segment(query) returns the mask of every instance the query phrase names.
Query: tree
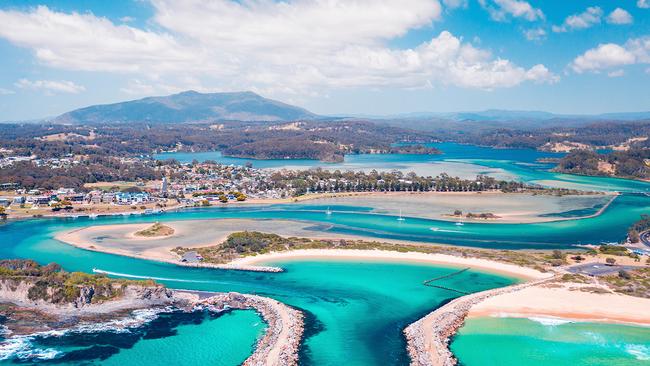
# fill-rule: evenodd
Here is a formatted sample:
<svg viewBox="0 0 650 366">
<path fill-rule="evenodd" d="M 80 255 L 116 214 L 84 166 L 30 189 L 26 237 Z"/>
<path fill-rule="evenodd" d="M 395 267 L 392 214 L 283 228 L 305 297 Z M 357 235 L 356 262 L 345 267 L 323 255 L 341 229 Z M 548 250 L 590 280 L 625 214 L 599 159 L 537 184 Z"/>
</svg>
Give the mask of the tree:
<svg viewBox="0 0 650 366">
<path fill-rule="evenodd" d="M 565 255 L 559 250 L 553 250 L 552 254 L 552 258 L 555 259 L 564 259 Z"/>
<path fill-rule="evenodd" d="M 0 218 L 5 219 L 6 219 L 7 215 L 5 207 L 0 207 Z"/>
<path fill-rule="evenodd" d="M 613 266 L 616 262 L 616 259 L 609 257 L 605 259 L 607 260 L 606 261 L 607 265 Z"/>
</svg>

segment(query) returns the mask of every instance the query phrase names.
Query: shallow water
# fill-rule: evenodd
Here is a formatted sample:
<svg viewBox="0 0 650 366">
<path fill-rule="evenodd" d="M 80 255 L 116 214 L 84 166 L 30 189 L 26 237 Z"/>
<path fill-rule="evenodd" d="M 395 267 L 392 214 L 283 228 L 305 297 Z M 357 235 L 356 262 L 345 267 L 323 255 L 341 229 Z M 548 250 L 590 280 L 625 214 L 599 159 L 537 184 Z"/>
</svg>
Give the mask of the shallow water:
<svg viewBox="0 0 650 366">
<path fill-rule="evenodd" d="M 272 297 L 303 310 L 308 314 L 307 337 L 301 356 L 302 363 L 308 365 L 389 365 L 404 364 L 408 362 L 401 331 L 406 325 L 459 294 L 454 292 L 423 286 L 422 281 L 458 270 L 454 268 L 399 263 L 334 261 L 307 261 L 280 263 L 287 271 L 283 273 L 260 273 L 189 268 L 81 250 L 50 239 L 52 230 L 44 230 L 45 222 L 20 231 L 30 237 L 21 240 L 3 241 L 3 257 L 35 258 L 42 263 L 59 262 L 68 270 L 89 271 L 95 268 L 133 278 L 154 278 L 170 287 L 210 291 L 235 291 L 259 294 Z M 471 292 L 508 285 L 514 279 L 473 271 L 468 271 L 444 281 L 443 285 L 467 292 Z M 16 223 L 3 228 L 5 236 L 7 230 L 25 223 Z"/>
<path fill-rule="evenodd" d="M 280 169 L 305 169 L 319 167 L 332 170 L 358 170 L 369 171 L 375 169 L 379 171 L 399 170 L 406 173 L 412 171 L 425 176 L 433 176 L 443 173 L 467 179 L 473 178 L 479 174 L 492 176 L 498 179 L 523 181 L 547 186 L 588 190 L 600 190 L 630 192 L 650 192 L 650 183 L 623 179 L 581 176 L 549 172 L 554 165 L 546 163 L 539 163 L 537 159 L 562 157 L 566 154 L 536 151 L 531 149 L 500 149 L 445 142 L 426 144 L 444 151 L 439 155 L 377 154 L 346 155 L 343 163 L 326 163 L 315 160 L 260 160 L 223 157 L 220 152 L 207 152 L 191 153 L 183 152 L 156 154 L 157 159 L 175 159 L 182 162 L 213 160 L 225 164 L 243 165 L 250 163 L 257 168 Z"/>
<path fill-rule="evenodd" d="M 140 327 L 129 328 L 122 330 L 97 330 L 80 332 L 74 331 L 25 338 L 21 344 L 22 349 L 7 355 L 9 359 L 0 362 L 0 364 L 21 364 L 110 365 L 124 366 L 129 365 L 148 366 L 171 365 L 237 365 L 244 361 L 251 353 L 257 338 L 263 333 L 265 326 L 260 316 L 252 310 L 245 310 L 216 314 L 202 312 L 188 313 L 166 313 Z"/>
<path fill-rule="evenodd" d="M 272 297 L 305 311 L 307 315 L 306 340 L 301 353 L 301 363 L 307 365 L 397 365 L 408 364 L 401 332 L 406 325 L 459 294 L 454 292 L 422 286 L 424 280 L 454 272 L 457 268 L 401 263 L 332 261 L 302 261 L 278 263 L 288 270 L 283 273 L 258 273 L 189 268 L 80 250 L 52 239 L 57 232 L 91 225 L 220 218 L 286 219 L 314 222 L 314 230 L 366 236 L 495 248 L 563 248 L 578 244 L 621 241 L 628 226 L 650 207 L 650 196 L 628 193 L 618 197 L 599 217 L 535 224 L 497 224 L 469 223 L 459 226 L 451 222 L 408 217 L 398 222 L 396 215 L 374 214 L 371 207 L 335 206 L 333 215 L 326 215 L 323 207 L 308 204 L 199 209 L 154 216 L 139 216 L 90 219 L 44 219 L 10 223 L 0 227 L 0 258 L 32 258 L 42 263 L 59 262 L 65 269 L 89 272 L 95 268 L 133 278 L 154 278 L 173 288 L 254 293 Z M 556 155 L 527 150 L 501 150 L 453 144 L 440 146 L 447 154 L 439 156 L 417 155 L 370 155 L 348 156 L 343 166 L 408 170 L 412 168 L 430 171 L 443 167 L 470 176 L 480 173 L 511 175 L 525 181 L 542 182 L 549 185 L 633 192 L 650 192 L 649 183 L 607 178 L 582 177 L 548 172 L 549 164 L 536 164 L 536 158 Z M 178 334 L 170 337 L 139 341 L 104 360 L 102 364 L 140 365 L 156 359 L 151 350 L 170 347 L 178 357 L 177 347 L 203 333 L 198 328 L 210 328 L 209 333 L 222 332 L 223 344 L 215 346 L 223 365 L 236 364 L 245 354 L 238 346 L 244 345 L 249 350 L 256 333 L 238 334 L 241 325 L 252 332 L 251 324 L 219 325 L 234 318 L 222 317 L 196 325 L 178 325 Z M 510 342 L 519 342 L 506 333 L 486 340 L 493 343 L 489 350 L 470 333 L 453 343 L 469 366 L 473 352 L 491 351 L 511 357 L 504 360 L 521 366 L 528 355 L 511 351 Z M 457 276 L 446 279 L 442 284 L 468 293 L 512 284 L 514 279 L 468 270 Z M 552 354 L 553 348 L 545 348 L 545 335 L 537 328 L 529 342 Z M 287 166 L 297 161 L 254 161 L 257 167 Z M 559 366 L 552 356 L 529 364 Z M 584 341 L 584 348 L 598 353 L 601 345 Z M 641 336 L 632 341 L 649 342 L 650 336 L 644 327 Z M 584 358 L 592 363 L 572 362 L 572 366 L 599 364 L 597 358 Z M 598 335 L 602 328 L 585 324 L 587 332 Z M 613 328 L 604 334 L 625 334 Z M 299 161 L 304 168 L 315 162 Z M 202 335 L 200 342 L 211 341 Z M 631 348 L 636 353 L 644 348 Z M 200 158 L 195 154 L 187 159 Z"/>
<path fill-rule="evenodd" d="M 574 366 L 630 366 L 650 364 L 650 328 L 608 324 L 586 323 L 567 323 L 544 319 L 484 318 L 474 318 L 468 320 L 451 344 L 451 348 L 463 366 L 509 366 L 532 365 Z"/>
</svg>

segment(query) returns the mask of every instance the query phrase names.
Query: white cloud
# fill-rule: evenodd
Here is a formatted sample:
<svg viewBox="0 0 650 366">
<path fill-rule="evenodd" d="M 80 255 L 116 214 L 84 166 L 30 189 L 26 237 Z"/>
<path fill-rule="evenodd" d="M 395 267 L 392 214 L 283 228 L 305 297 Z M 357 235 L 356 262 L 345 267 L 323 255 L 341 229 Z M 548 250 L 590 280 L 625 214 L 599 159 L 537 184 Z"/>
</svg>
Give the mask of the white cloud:
<svg viewBox="0 0 650 366">
<path fill-rule="evenodd" d="M 621 77 L 625 75 L 625 71 L 622 69 L 618 69 L 613 71 L 608 72 L 608 77 L 612 78 Z"/>
<path fill-rule="evenodd" d="M 50 93 L 57 92 L 67 93 L 71 93 L 75 94 L 80 92 L 85 91 L 85 87 L 74 83 L 75 82 L 63 80 L 59 81 L 49 80 L 36 80 L 32 81 L 27 79 L 19 79 L 14 85 L 19 88 L 23 89 L 27 89 L 40 90 Z"/>
<path fill-rule="evenodd" d="M 553 26 L 552 29 L 555 32 L 564 32 L 589 28 L 597 24 L 601 23 L 601 19 L 603 15 L 603 11 L 600 7 L 594 6 L 596 7 L 588 7 L 583 13 L 571 15 L 565 19 L 562 25 L 558 26 Z"/>
<path fill-rule="evenodd" d="M 509 17 L 522 18 L 528 21 L 544 20 L 545 16 L 541 9 L 535 8 L 527 1 L 517 0 L 479 0 L 480 5 L 488 11 L 492 19 L 498 21 L 506 21 Z"/>
<path fill-rule="evenodd" d="M 646 9 L 650 8 L 650 1 L 646 0 L 638 0 L 637 3 L 637 7 L 644 9 Z"/>
<path fill-rule="evenodd" d="M 569 65 L 576 73 L 591 72 L 598 72 L 602 70 L 635 64 L 650 64 L 650 37 L 643 37 L 629 40 L 623 45 L 619 45 L 613 43 L 601 44 L 595 48 L 589 50 L 574 59 L 574 61 Z"/>
<path fill-rule="evenodd" d="M 625 10 L 621 8 L 617 8 L 609 14 L 606 19 L 608 23 L 621 25 L 622 24 L 629 24 L 633 23 L 633 19 L 631 14 Z"/>
<path fill-rule="evenodd" d="M 37 59 L 46 65 L 64 69 L 109 72 L 133 75 L 134 79 L 120 91 L 126 93 L 143 95 L 151 93 L 189 88 L 200 90 L 257 90 L 275 96 L 326 94 L 328 89 L 351 87 L 392 87 L 415 88 L 437 84 L 486 89 L 515 86 L 523 82 L 555 82 L 558 78 L 540 64 L 527 69 L 508 60 L 494 57 L 488 50 L 480 49 L 445 31 L 429 41 L 413 48 L 391 48 L 387 45 L 390 40 L 404 35 L 410 30 L 428 26 L 440 18 L 441 6 L 436 0 L 365 0 L 347 1 L 337 0 L 319 1 L 299 0 L 280 2 L 253 0 L 238 2 L 230 0 L 201 1 L 197 0 L 152 0 L 154 15 L 150 22 L 156 30 L 142 29 L 129 25 L 112 23 L 109 19 L 87 14 L 57 12 L 42 6 L 26 12 L 0 10 L 0 36 L 13 43 L 33 50 Z M 525 18 L 525 10 L 512 11 Z"/>
<path fill-rule="evenodd" d="M 527 40 L 532 41 L 538 41 L 546 38 L 547 32 L 542 28 L 532 28 L 534 29 L 529 29 L 524 31 L 523 33 Z"/>
<path fill-rule="evenodd" d="M 16 93 L 12 90 L 7 89 L 3 88 L 0 88 L 0 96 L 3 95 L 9 95 L 14 94 Z"/>
</svg>

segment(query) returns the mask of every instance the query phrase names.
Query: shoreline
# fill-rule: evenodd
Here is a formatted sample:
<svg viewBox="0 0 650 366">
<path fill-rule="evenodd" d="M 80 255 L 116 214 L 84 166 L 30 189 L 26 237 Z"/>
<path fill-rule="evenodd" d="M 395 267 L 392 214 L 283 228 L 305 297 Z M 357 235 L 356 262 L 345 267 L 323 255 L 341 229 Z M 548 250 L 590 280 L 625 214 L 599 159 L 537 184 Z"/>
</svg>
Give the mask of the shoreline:
<svg viewBox="0 0 650 366">
<path fill-rule="evenodd" d="M 345 260 L 381 261 L 436 265 L 461 266 L 518 278 L 526 280 L 551 277 L 550 273 L 543 273 L 531 268 L 523 267 L 512 264 L 472 257 L 462 257 L 445 254 L 422 253 L 417 251 L 405 252 L 371 249 L 366 250 L 354 249 L 302 249 L 273 252 L 238 258 L 225 264 L 205 263 L 201 262 L 197 263 L 180 262 L 170 250 L 174 248 L 163 247 L 141 252 L 137 252 L 116 248 L 111 248 L 101 245 L 96 246 L 81 237 L 80 231 L 87 230 L 96 231 L 107 227 L 114 228 L 124 228 L 126 224 L 119 225 L 95 226 L 56 233 L 54 238 L 62 243 L 86 250 L 172 264 L 180 266 L 229 270 L 236 270 L 279 273 L 285 270 L 279 266 L 273 265 L 267 262 L 293 260 L 316 259 L 326 260 L 330 259 Z M 203 243 L 196 243 L 189 249 L 212 245 L 217 245 L 226 239 L 227 235 L 209 244 Z M 150 224 L 132 224 L 128 226 L 134 230 Z M 144 239 L 131 239 L 136 242 L 151 242 L 151 238 Z M 313 239 L 323 239 L 317 237 Z"/>
<path fill-rule="evenodd" d="M 298 365 L 298 359 L 299 349 L 302 343 L 304 331 L 304 316 L 301 311 L 273 299 L 255 295 L 230 292 L 228 293 L 216 293 L 212 296 L 201 299 L 200 294 L 193 304 L 194 307 L 205 307 L 210 308 L 217 307 L 223 309 L 231 308 L 240 309 L 253 309 L 259 313 L 267 324 L 267 329 L 263 336 L 256 343 L 254 352 L 241 364 L 245 366 L 293 366 Z M 192 293 L 192 290 L 185 293 Z"/>
<path fill-rule="evenodd" d="M 188 312 L 207 310 L 218 313 L 231 309 L 240 310 L 253 309 L 262 317 L 267 326 L 263 336 L 256 341 L 253 352 L 242 364 L 249 366 L 293 366 L 298 364 L 298 353 L 303 339 L 304 327 L 304 316 L 302 311 L 270 298 L 250 294 L 194 291 L 190 290 L 171 290 L 163 287 L 147 288 L 133 287 L 132 291 L 122 299 L 71 307 L 41 302 L 26 301 L 26 288 L 15 289 L 4 288 L 0 295 L 0 302 L 13 304 L 20 312 L 31 312 L 40 319 L 47 318 L 56 327 L 32 328 L 30 332 L 23 328 L 10 326 L 7 340 L 16 339 L 52 332 L 73 331 L 77 329 L 88 329 L 89 325 L 97 326 L 101 329 L 119 329 L 141 326 L 159 315 L 172 309 Z M 147 311 L 147 315 L 143 316 L 136 315 L 138 311 Z M 20 318 L 9 317 L 10 321 L 20 321 Z M 155 291 L 155 297 L 151 298 L 151 291 Z"/>
<path fill-rule="evenodd" d="M 448 348 L 452 339 L 468 318 L 491 317 L 536 318 L 577 322 L 618 324 L 643 327 L 650 327 L 650 319 L 646 315 L 650 305 L 650 299 L 629 296 L 611 292 L 605 294 L 580 291 L 580 287 L 588 288 L 577 284 L 557 284 L 552 282 L 561 279 L 559 274 L 552 277 L 471 294 L 457 298 L 435 310 L 406 327 L 403 332 L 407 340 L 407 350 L 411 359 L 411 366 L 455 366 L 458 361 Z"/>
<path fill-rule="evenodd" d="M 531 279 L 550 278 L 553 274 L 540 272 L 534 269 L 485 259 L 469 257 L 465 258 L 446 254 L 437 254 L 413 252 L 404 252 L 381 250 L 337 249 L 301 249 L 289 251 L 276 252 L 240 258 L 229 263 L 231 264 L 249 266 L 254 266 L 276 261 L 287 261 L 311 259 L 332 260 L 360 260 L 365 262 L 378 261 L 398 262 L 416 264 L 445 265 L 455 267 L 462 266 L 491 273 L 495 273 L 527 280 Z"/>
<path fill-rule="evenodd" d="M 540 318 L 560 319 L 578 322 L 608 323 L 650 327 L 650 319 L 647 315 L 647 309 L 650 309 L 650 299 L 630 296 L 614 292 L 604 293 L 596 293 L 584 291 L 589 289 L 588 285 L 562 283 L 543 286 L 535 286 L 523 289 L 517 293 L 502 294 L 485 300 L 472 307 L 468 314 L 468 318 L 483 317 Z"/>
<path fill-rule="evenodd" d="M 226 204 L 219 204 L 208 207 L 240 207 L 262 205 L 290 204 L 328 199 L 347 198 L 354 197 L 361 198 L 365 196 L 373 198 L 382 197 L 437 196 L 460 196 L 464 197 L 471 196 L 499 196 L 532 194 L 524 192 L 513 192 L 507 193 L 500 191 L 492 190 L 488 191 L 456 192 L 440 192 L 436 191 L 420 192 L 399 191 L 395 192 L 340 192 L 311 194 L 286 198 L 251 198 L 241 202 L 230 202 Z M 146 213 L 145 210 L 101 211 L 96 212 L 92 210 L 81 213 L 53 213 L 49 211 L 32 215 L 13 215 L 9 212 L 8 221 L 44 218 L 57 218 L 66 219 L 123 216 L 154 216 L 168 212 L 180 212 L 184 210 L 204 208 L 200 207 L 177 204 L 166 207 L 159 212 L 150 214 Z M 621 193 L 615 192 L 597 191 L 593 195 L 612 196 L 596 213 L 583 216 L 569 217 L 552 217 L 546 218 L 539 216 L 528 218 L 509 219 L 510 216 L 520 214 L 519 212 L 497 213 L 498 218 L 488 219 L 462 217 L 461 219 L 471 223 L 509 224 L 547 223 L 591 218 L 601 215 Z M 423 217 L 408 214 L 404 217 L 420 218 L 450 222 L 458 221 L 458 217 L 453 217 L 448 214 L 442 214 L 435 217 Z M 380 209 L 378 212 L 364 212 L 368 214 L 395 216 Z M 487 206 L 486 210 L 491 209 Z"/>
</svg>

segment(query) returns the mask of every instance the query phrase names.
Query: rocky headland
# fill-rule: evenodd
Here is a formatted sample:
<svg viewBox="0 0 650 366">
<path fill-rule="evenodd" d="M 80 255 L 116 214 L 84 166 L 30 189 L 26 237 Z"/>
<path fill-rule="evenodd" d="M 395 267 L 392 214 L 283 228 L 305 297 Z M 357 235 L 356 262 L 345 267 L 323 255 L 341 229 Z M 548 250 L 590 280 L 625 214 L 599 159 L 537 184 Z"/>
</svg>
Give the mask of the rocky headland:
<svg viewBox="0 0 650 366">
<path fill-rule="evenodd" d="M 140 320 L 134 318 L 137 311 L 150 310 L 154 313 L 176 310 L 220 312 L 239 309 L 253 309 L 262 316 L 267 325 L 266 333 L 258 341 L 255 352 L 243 363 L 250 366 L 290 366 L 298 364 L 298 352 L 304 329 L 302 312 L 272 299 L 259 296 L 235 293 L 220 293 L 174 290 L 168 289 L 151 281 L 130 281 L 109 278 L 103 275 L 64 272 L 55 264 L 43 266 L 28 260 L 2 260 L 0 264 L 0 320 L 8 337 L 25 335 L 55 330 L 78 329 L 101 323 L 135 325 L 152 319 L 148 316 Z"/>
</svg>

